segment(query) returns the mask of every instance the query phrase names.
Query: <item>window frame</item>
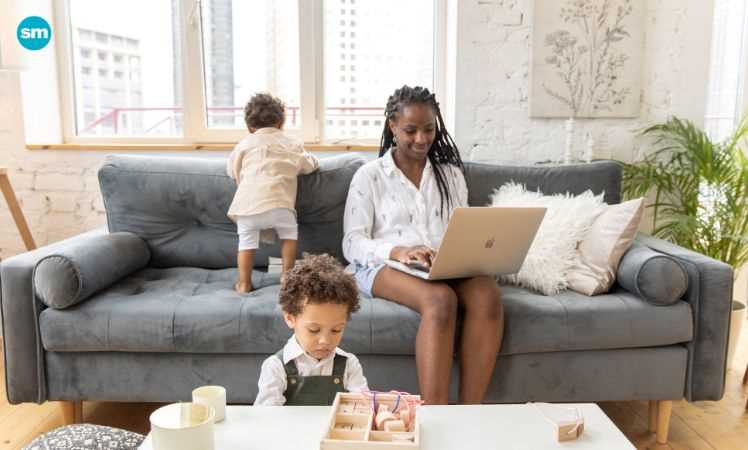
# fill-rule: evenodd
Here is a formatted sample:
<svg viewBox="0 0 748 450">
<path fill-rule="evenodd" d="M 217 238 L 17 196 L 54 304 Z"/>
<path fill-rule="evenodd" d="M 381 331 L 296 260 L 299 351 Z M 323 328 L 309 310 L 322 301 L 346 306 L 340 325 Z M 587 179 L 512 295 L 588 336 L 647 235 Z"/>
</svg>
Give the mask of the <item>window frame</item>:
<svg viewBox="0 0 748 450">
<path fill-rule="evenodd" d="M 181 64 L 183 88 L 183 135 L 170 137 L 124 136 L 77 136 L 76 131 L 76 118 L 74 66 L 70 12 L 70 0 L 53 2 L 56 29 L 62 31 L 56 34 L 56 53 L 60 94 L 60 107 L 63 143 L 68 144 L 183 144 L 187 145 L 221 143 L 233 143 L 246 136 L 246 129 L 210 128 L 207 123 L 204 71 L 205 67 L 202 48 L 201 0 L 179 0 L 179 19 L 181 26 Z M 320 145 L 330 144 L 325 140 L 324 45 L 324 0 L 297 0 L 299 23 L 300 111 L 302 129 L 290 131 L 307 144 Z M 446 85 L 447 59 L 447 0 L 431 0 L 434 4 L 434 91 L 442 106 L 442 113 L 449 111 Z M 352 145 L 378 145 L 378 139 L 345 139 L 335 140 L 335 144 Z"/>
</svg>

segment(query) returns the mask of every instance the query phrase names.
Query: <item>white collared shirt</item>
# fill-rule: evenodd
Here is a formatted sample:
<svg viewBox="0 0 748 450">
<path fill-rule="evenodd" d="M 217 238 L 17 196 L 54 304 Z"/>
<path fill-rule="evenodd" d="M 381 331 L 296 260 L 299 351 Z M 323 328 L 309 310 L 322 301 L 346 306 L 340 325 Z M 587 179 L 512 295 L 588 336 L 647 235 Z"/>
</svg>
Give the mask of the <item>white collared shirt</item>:
<svg viewBox="0 0 748 450">
<path fill-rule="evenodd" d="M 356 356 L 338 348 L 324 359 L 318 360 L 304 352 L 293 334 L 283 349 L 283 362 L 275 355 L 270 356 L 263 362 L 258 383 L 258 394 L 254 403 L 255 406 L 273 406 L 284 405 L 286 401 L 284 394 L 287 387 L 287 377 L 284 365 L 293 360 L 300 376 L 328 376 L 332 375 L 335 353 L 345 356 L 347 360 L 344 374 L 343 387 L 350 392 L 359 392 L 363 390 L 368 390 L 367 380 L 364 376 L 362 367 Z"/>
<path fill-rule="evenodd" d="M 427 160 L 421 179 L 420 187 L 416 187 L 395 164 L 391 150 L 380 158 L 367 163 L 358 170 L 351 181 L 344 217 L 344 237 L 342 247 L 345 258 L 351 263 L 363 266 L 379 264 L 388 259 L 393 247 L 423 245 L 438 249 L 455 207 L 468 207 L 468 191 L 464 176 L 459 168 L 450 164 L 441 164 L 452 201 L 448 215 L 446 199 L 444 217 L 440 216 L 441 198 L 431 163 Z"/>
</svg>

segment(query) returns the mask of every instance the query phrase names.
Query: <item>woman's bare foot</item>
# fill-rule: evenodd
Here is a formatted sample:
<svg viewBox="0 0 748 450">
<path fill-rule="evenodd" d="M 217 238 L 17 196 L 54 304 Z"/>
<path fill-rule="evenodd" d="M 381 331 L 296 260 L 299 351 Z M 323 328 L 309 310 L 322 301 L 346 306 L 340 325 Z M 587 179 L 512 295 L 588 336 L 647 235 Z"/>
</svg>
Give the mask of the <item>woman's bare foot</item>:
<svg viewBox="0 0 748 450">
<path fill-rule="evenodd" d="M 237 292 L 240 293 L 248 293 L 252 291 L 253 289 L 251 283 L 248 283 L 236 282 L 234 287 Z"/>
</svg>

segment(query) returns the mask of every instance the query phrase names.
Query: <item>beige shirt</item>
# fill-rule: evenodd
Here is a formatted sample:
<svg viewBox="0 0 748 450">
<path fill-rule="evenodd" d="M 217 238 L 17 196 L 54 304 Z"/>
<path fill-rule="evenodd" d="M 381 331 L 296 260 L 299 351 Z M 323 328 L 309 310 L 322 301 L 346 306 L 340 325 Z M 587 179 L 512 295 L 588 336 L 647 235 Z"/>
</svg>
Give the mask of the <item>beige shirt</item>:
<svg viewBox="0 0 748 450">
<path fill-rule="evenodd" d="M 319 161 L 315 156 L 305 151 L 302 144 L 287 137 L 279 128 L 261 128 L 238 143 L 230 155 L 227 164 L 227 173 L 237 182 L 238 186 L 227 215 L 235 222 L 237 217 L 258 214 L 277 208 L 286 208 L 294 210 L 297 191 L 297 175 L 311 173 L 319 167 Z"/>
</svg>

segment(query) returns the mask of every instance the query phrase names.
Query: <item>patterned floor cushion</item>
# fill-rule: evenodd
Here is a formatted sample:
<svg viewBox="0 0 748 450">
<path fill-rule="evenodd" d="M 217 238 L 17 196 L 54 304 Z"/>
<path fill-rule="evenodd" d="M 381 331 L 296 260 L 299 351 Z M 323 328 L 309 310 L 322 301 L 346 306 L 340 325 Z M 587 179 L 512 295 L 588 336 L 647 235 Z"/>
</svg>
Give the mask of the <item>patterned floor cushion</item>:
<svg viewBox="0 0 748 450">
<path fill-rule="evenodd" d="M 111 427 L 91 424 L 77 424 L 61 427 L 39 436 L 22 450 L 136 450 L 144 440 L 144 436 L 137 433 Z"/>
</svg>

